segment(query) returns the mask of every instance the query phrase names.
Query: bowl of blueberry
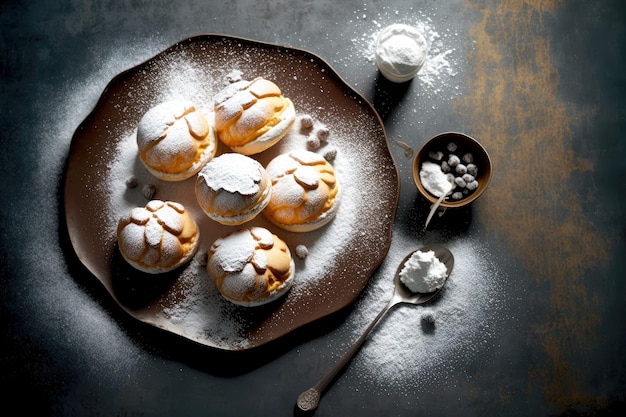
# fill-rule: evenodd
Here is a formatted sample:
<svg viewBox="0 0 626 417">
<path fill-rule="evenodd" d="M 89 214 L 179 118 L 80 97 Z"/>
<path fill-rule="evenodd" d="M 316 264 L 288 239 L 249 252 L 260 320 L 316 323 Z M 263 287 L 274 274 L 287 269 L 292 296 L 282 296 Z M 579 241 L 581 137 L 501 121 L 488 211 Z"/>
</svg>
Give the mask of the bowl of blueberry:
<svg viewBox="0 0 626 417">
<path fill-rule="evenodd" d="M 455 208 L 464 206 L 474 201 L 485 191 L 491 180 L 492 168 L 490 157 L 484 147 L 475 139 L 465 134 L 456 132 L 444 132 L 433 137 L 423 144 L 414 157 L 412 167 L 414 181 L 421 195 L 434 204 L 440 200 L 440 207 Z"/>
</svg>

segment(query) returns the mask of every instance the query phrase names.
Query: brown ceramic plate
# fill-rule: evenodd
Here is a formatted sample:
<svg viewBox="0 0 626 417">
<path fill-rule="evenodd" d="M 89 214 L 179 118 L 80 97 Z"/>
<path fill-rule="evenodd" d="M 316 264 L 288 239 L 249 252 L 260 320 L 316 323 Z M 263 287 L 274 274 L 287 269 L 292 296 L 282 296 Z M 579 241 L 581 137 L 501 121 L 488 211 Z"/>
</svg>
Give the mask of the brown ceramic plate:
<svg viewBox="0 0 626 417">
<path fill-rule="evenodd" d="M 142 64 L 120 74 L 109 83 L 92 112 L 75 132 L 71 145 L 65 180 L 64 198 L 66 221 L 71 242 L 79 259 L 105 287 L 117 303 L 136 319 L 210 347 L 227 350 L 245 350 L 264 344 L 353 303 L 388 252 L 399 193 L 398 173 L 390 152 L 382 122 L 370 104 L 343 81 L 325 61 L 307 51 L 221 35 L 202 35 L 183 40 Z M 310 115 L 316 122 L 316 128 L 324 125 L 331 131 L 328 143 L 314 151 L 321 153 L 336 149 L 334 164 L 343 192 L 337 217 L 322 229 L 308 233 L 288 233 L 273 227 L 261 215 L 245 226 L 265 226 L 286 241 L 293 254 L 297 245 L 305 245 L 310 252 L 305 259 L 296 258 L 296 281 L 290 292 L 279 300 L 261 307 L 247 308 L 234 306 L 221 298 L 206 274 L 199 257 L 180 269 L 164 275 L 147 275 L 133 269 L 122 259 L 116 244 L 115 230 L 119 216 L 131 208 L 148 202 L 141 189 L 147 183 L 157 186 L 154 198 L 180 201 L 192 212 L 201 229 L 201 254 L 218 237 L 232 230 L 209 220 L 198 208 L 193 190 L 194 178 L 178 183 L 163 183 L 150 176 L 138 161 L 133 143 L 136 125 L 146 111 L 160 102 L 171 99 L 186 99 L 210 109 L 212 96 L 239 74 L 245 79 L 261 76 L 275 82 L 294 103 L 299 116 Z M 306 147 L 307 132 L 301 131 L 297 121 L 290 134 L 277 146 L 255 157 L 264 165 L 274 156 L 289 149 Z M 133 175 L 140 184 L 135 188 L 126 188 L 125 181 Z"/>
</svg>

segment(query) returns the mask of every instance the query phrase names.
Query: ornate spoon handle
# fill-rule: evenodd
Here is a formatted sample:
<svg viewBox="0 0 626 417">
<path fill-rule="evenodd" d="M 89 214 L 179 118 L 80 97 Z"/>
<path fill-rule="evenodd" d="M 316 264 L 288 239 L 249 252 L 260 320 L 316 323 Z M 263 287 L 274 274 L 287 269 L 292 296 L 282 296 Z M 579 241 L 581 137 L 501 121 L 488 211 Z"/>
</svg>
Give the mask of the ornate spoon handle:
<svg viewBox="0 0 626 417">
<path fill-rule="evenodd" d="M 328 386 L 345 367 L 359 350 L 374 327 L 387 312 L 400 301 L 394 296 L 386 306 L 375 318 L 365 330 L 359 338 L 331 369 L 312 387 L 303 392 L 298 396 L 297 403 L 297 407 L 303 411 L 311 411 L 317 408 L 322 395 Z"/>
</svg>

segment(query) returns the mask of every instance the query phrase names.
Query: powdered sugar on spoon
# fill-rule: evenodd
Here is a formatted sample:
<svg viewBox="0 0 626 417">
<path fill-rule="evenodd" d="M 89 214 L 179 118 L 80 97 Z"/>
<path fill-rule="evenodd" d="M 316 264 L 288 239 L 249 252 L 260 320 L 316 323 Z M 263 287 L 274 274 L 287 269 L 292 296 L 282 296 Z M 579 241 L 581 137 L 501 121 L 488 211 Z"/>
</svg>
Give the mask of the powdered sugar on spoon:
<svg viewBox="0 0 626 417">
<path fill-rule="evenodd" d="M 383 309 L 374 319 L 361 336 L 319 382 L 299 395 L 297 401 L 297 407 L 302 411 L 311 411 L 316 409 L 323 393 L 345 367 L 359 350 L 369 334 L 384 315 L 394 307 L 401 304 L 412 304 L 416 305 L 425 303 L 435 297 L 443 287 L 451 272 L 454 264 L 454 258 L 452 254 L 447 248 L 437 245 L 427 245 L 407 255 L 401 263 L 396 272 L 394 279 L 394 293 L 387 305 Z M 427 293 L 414 292 L 409 289 L 405 282 L 413 288 L 426 288 L 433 290 Z M 445 266 L 445 270 L 441 269 L 441 265 Z"/>
</svg>

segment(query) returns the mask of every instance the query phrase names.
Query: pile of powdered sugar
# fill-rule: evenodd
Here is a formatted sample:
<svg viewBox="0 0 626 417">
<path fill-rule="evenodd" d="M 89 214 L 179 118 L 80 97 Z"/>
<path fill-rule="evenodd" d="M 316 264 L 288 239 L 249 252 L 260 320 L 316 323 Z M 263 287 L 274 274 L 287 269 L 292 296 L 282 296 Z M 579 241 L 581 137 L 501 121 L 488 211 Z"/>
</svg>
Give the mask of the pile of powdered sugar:
<svg viewBox="0 0 626 417">
<path fill-rule="evenodd" d="M 427 293 L 434 291 L 440 288 L 443 284 L 447 275 L 447 271 L 446 267 L 435 255 L 434 251 L 427 251 L 423 252 L 418 250 L 407 260 L 399 274 L 400 281 L 406 285 L 412 292 Z"/>
<path fill-rule="evenodd" d="M 442 172 L 439 165 L 429 161 L 425 161 L 422 165 L 419 174 L 420 180 L 425 189 L 436 197 L 440 197 L 441 195 L 446 194 L 450 191 L 453 185 L 448 179 L 445 173 Z"/>
</svg>

